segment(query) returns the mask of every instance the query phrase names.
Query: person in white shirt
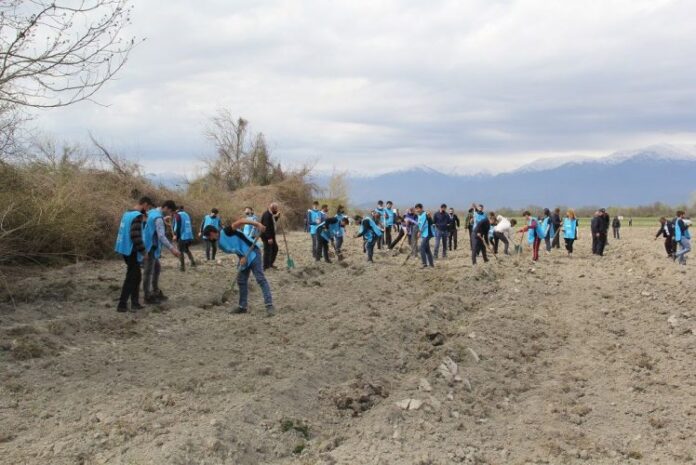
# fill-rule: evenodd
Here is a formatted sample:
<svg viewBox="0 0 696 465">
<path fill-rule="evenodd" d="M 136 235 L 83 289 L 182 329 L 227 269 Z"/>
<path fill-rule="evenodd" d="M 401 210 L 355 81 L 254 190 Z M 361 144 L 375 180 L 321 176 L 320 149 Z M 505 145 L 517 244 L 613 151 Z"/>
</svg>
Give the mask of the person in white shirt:
<svg viewBox="0 0 696 465">
<path fill-rule="evenodd" d="M 509 256 L 509 245 L 512 239 L 512 234 L 514 233 L 513 228 L 517 223 L 515 219 L 509 220 L 501 215 L 494 216 L 496 215 L 492 212 L 490 215 L 491 221 L 494 225 L 493 242 L 493 248 L 494 254 L 497 254 L 499 243 L 503 241 L 504 247 L 504 254 Z"/>
</svg>

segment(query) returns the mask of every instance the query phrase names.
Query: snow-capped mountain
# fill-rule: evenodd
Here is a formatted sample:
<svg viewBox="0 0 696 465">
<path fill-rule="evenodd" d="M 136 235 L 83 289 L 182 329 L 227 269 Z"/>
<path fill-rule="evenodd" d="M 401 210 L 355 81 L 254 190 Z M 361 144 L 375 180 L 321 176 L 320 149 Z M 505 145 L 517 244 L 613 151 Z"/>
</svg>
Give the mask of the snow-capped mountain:
<svg viewBox="0 0 696 465">
<path fill-rule="evenodd" d="M 617 152 L 602 158 L 570 158 L 542 159 L 512 171 L 493 175 L 482 174 L 474 175 L 447 174 L 424 167 L 417 167 L 404 171 L 388 173 L 372 177 L 353 177 L 349 179 L 351 204 L 362 207 L 372 206 L 379 200 L 392 200 L 398 205 L 409 205 L 419 201 L 431 207 L 444 202 L 455 207 L 465 207 L 476 201 L 491 207 L 523 207 L 532 204 L 546 206 L 566 205 L 571 206 L 625 206 L 652 203 L 658 201 L 670 204 L 687 203 L 696 189 L 696 148 L 679 148 L 667 145 L 658 145 L 635 150 Z"/>
</svg>

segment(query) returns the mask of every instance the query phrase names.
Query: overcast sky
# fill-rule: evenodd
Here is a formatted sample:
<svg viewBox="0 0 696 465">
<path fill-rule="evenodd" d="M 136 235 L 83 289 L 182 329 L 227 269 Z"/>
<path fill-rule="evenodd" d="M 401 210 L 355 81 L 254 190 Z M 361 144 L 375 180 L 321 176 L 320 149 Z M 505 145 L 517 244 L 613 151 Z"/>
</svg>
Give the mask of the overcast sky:
<svg viewBox="0 0 696 465">
<path fill-rule="evenodd" d="M 695 144 L 696 136 L 696 4 L 689 0 L 609 0 L 595 1 L 503 0 L 419 1 L 401 0 L 301 1 L 249 0 L 138 0 L 135 4 L 133 34 L 148 39 L 134 51 L 124 71 L 96 97 L 107 108 L 90 103 L 42 112 L 36 123 L 61 139 L 83 140 L 88 129 L 113 148 L 143 164 L 147 171 L 193 173 L 202 157 L 214 151 L 203 135 L 207 119 L 221 106 L 249 120 L 253 131 L 265 133 L 275 156 L 288 165 L 316 160 L 319 170 L 346 169 L 361 172 L 381 172 L 423 164 L 442 170 L 502 170 L 542 157 L 578 154 L 595 156 L 656 143 Z"/>
</svg>

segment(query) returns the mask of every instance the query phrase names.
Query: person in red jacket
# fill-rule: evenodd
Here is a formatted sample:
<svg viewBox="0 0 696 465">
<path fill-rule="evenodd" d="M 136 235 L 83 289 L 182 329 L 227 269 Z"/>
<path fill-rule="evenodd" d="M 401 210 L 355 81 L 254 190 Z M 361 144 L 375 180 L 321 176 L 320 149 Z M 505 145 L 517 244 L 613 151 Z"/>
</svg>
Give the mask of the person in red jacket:
<svg viewBox="0 0 696 465">
<path fill-rule="evenodd" d="M 528 242 L 532 245 L 533 249 L 533 261 L 538 261 L 539 255 L 539 250 L 541 242 L 541 237 L 538 233 L 539 226 L 538 224 L 538 220 L 532 217 L 531 213 L 529 211 L 525 211 L 523 215 L 526 221 L 526 226 L 522 227 L 517 233 L 524 234 L 526 231 L 528 234 Z"/>
</svg>

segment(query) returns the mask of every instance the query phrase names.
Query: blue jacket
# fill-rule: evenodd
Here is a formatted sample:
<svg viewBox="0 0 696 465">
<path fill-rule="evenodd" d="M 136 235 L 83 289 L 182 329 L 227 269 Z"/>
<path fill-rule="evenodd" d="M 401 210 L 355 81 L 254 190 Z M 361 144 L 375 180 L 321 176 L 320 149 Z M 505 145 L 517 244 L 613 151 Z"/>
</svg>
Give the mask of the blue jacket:
<svg viewBox="0 0 696 465">
<path fill-rule="evenodd" d="M 232 234 L 228 235 L 226 231 L 222 230 L 220 233 L 218 243 L 220 249 L 224 252 L 230 254 L 234 254 L 241 258 L 245 256 L 248 252 L 246 265 L 239 268 L 242 270 L 247 269 L 258 256 L 259 250 L 257 246 L 253 246 L 253 250 L 249 252 L 249 250 L 252 246 L 252 241 L 242 232 L 238 230 L 232 230 Z"/>
</svg>

